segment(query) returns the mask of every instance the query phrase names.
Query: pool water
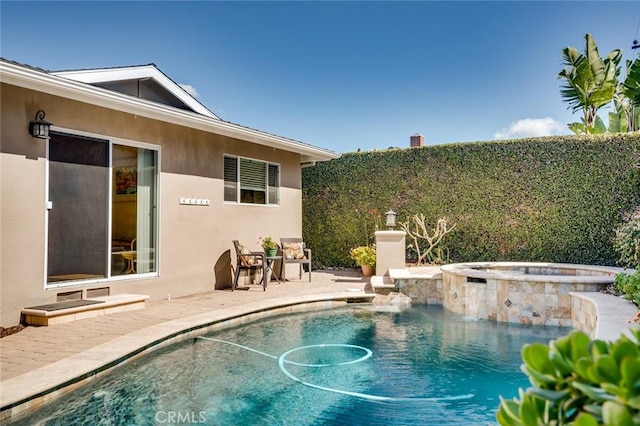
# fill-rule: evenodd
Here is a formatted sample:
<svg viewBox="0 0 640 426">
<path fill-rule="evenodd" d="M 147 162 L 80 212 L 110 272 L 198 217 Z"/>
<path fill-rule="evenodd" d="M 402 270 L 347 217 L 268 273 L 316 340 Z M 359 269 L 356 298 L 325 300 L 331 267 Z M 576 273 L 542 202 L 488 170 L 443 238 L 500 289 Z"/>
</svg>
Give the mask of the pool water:
<svg viewBox="0 0 640 426">
<path fill-rule="evenodd" d="M 237 425 L 339 425 L 494 424 L 500 395 L 510 398 L 517 395 L 518 387 L 528 387 L 528 379 L 519 369 L 521 363 L 520 350 L 524 343 L 545 342 L 569 332 L 567 328 L 523 326 L 475 320 L 452 313 L 439 306 L 415 306 L 404 312 L 377 311 L 374 305 L 357 305 L 324 311 L 274 317 L 176 344 L 142 357 L 30 414 L 27 418 L 18 419 L 15 424 L 70 425 L 147 425 L 170 424 Z"/>
</svg>

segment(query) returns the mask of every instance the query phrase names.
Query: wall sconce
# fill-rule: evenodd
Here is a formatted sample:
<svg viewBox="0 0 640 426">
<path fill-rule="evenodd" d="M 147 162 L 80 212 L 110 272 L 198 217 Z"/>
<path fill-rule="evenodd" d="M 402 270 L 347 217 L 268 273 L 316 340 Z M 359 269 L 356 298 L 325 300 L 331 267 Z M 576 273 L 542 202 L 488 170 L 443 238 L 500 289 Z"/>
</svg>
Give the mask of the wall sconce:
<svg viewBox="0 0 640 426">
<path fill-rule="evenodd" d="M 388 230 L 393 230 L 396 225 L 397 214 L 392 210 L 390 210 L 385 213 L 386 219 L 386 225 L 388 228 Z"/>
<path fill-rule="evenodd" d="M 48 139 L 51 123 L 45 120 L 44 121 L 45 113 L 43 110 L 39 110 L 36 114 L 34 120 L 29 122 L 29 134 L 33 137 L 44 139 Z"/>
</svg>

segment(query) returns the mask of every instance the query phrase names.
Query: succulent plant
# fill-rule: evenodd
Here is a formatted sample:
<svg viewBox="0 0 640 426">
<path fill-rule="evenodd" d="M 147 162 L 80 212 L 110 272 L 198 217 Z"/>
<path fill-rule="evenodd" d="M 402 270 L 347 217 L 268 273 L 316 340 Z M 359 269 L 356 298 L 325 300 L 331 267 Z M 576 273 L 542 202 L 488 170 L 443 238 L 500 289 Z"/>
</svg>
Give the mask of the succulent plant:
<svg viewBox="0 0 640 426">
<path fill-rule="evenodd" d="M 502 425 L 573 425 L 577 426 L 616 425 L 624 426 L 640 425 L 640 329 L 636 328 L 631 331 L 633 339 L 623 335 L 614 342 L 590 339 L 586 334 L 576 331 L 555 340 L 546 345 L 538 343 L 523 346 L 522 352 L 523 364 L 521 369 L 528 377 L 533 387 L 519 390 L 519 397 L 508 400 L 501 397 L 496 419 Z"/>
</svg>

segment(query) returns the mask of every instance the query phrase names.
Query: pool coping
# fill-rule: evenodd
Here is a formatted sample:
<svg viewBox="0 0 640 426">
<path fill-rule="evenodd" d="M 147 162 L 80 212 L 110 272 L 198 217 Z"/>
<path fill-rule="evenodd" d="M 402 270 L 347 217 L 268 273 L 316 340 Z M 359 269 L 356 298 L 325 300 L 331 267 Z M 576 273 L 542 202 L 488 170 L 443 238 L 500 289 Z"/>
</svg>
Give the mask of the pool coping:
<svg viewBox="0 0 640 426">
<path fill-rule="evenodd" d="M 632 338 L 631 329 L 640 327 L 640 325 L 630 322 L 630 319 L 638 312 L 638 308 L 634 303 L 619 296 L 597 292 L 570 292 L 569 294 L 573 297 L 584 300 L 592 304 L 596 312 L 595 330 L 593 332 L 593 338 L 609 341 L 613 341 L 618 339 L 622 335 Z"/>
<path fill-rule="evenodd" d="M 329 308 L 350 302 L 369 301 L 376 295 L 362 290 L 322 294 L 302 295 L 249 302 L 240 306 L 224 307 L 182 318 L 171 320 L 140 329 L 68 357 L 1 382 L 2 388 L 0 395 L 0 422 L 12 418 L 18 418 L 29 410 L 34 409 L 103 375 L 112 369 L 165 346 L 209 332 L 234 326 L 268 317 L 287 313 Z"/>
<path fill-rule="evenodd" d="M 465 262 L 443 265 L 441 269 L 455 275 L 464 275 L 475 278 L 494 279 L 507 279 L 513 281 L 548 281 L 550 276 L 554 277 L 554 282 L 563 283 L 603 283 L 601 282 L 613 283 L 615 279 L 615 275 L 619 273 L 630 271 L 631 270 L 618 267 L 546 262 Z M 602 272 L 602 275 L 573 275 L 551 274 L 547 275 L 533 274 L 524 274 L 516 273 L 506 270 L 502 271 L 496 270 L 487 271 L 479 268 L 490 268 L 499 266 L 504 267 L 529 267 L 567 269 Z"/>
</svg>

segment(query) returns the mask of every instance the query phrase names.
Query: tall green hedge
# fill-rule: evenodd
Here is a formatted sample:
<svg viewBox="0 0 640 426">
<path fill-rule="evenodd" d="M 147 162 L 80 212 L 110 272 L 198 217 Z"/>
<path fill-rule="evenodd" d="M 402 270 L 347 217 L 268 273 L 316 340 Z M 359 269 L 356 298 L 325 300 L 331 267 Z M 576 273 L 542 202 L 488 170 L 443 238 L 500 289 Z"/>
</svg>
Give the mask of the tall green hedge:
<svg viewBox="0 0 640 426">
<path fill-rule="evenodd" d="M 640 204 L 640 134 L 635 133 L 594 136 L 569 136 L 443 145 L 345 154 L 338 158 L 303 170 L 303 236 L 313 250 L 317 266 L 353 266 L 348 254 L 349 249 L 372 241 L 377 219 L 388 209 L 396 211 L 401 222 L 419 212 L 434 222 L 442 216 L 457 224 L 457 229 L 444 240 L 452 261 L 539 261 L 615 265 L 618 257 L 613 248 L 613 230 L 621 221 L 622 213 Z"/>
</svg>

